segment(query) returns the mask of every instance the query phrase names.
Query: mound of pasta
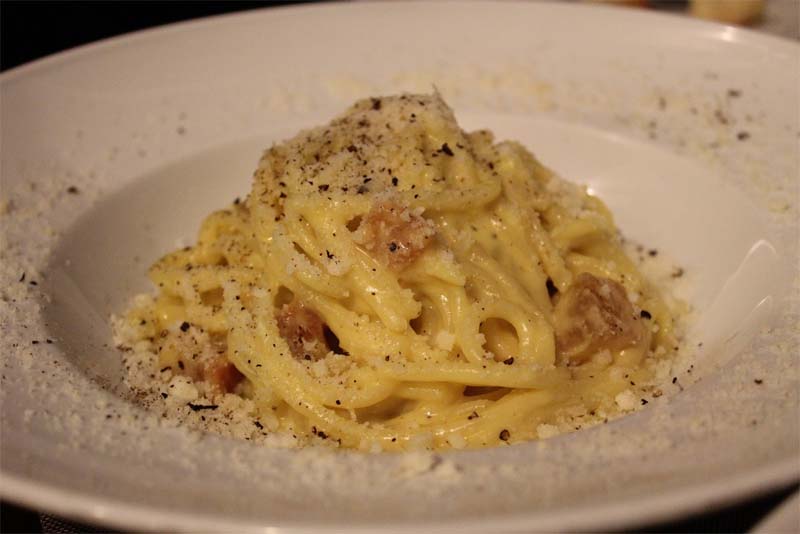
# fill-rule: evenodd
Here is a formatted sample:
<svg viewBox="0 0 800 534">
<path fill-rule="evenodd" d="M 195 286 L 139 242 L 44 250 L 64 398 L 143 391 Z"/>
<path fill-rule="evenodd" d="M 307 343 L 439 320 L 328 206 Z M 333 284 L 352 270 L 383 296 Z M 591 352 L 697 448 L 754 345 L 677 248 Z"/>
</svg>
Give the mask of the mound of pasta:
<svg viewBox="0 0 800 534">
<path fill-rule="evenodd" d="M 209 216 L 203 223 L 196 244 L 163 257 L 149 271 L 159 293 L 131 308 L 125 320 L 158 357 L 159 370 L 194 380 L 207 397 L 234 394 L 253 401 L 259 429 L 290 434 L 299 440 L 369 450 L 476 448 L 533 439 L 614 416 L 631 385 L 651 382 L 657 365 L 675 350 L 672 312 L 625 253 L 611 215 L 601 201 L 553 174 L 517 142 L 495 143 L 490 131 L 463 132 L 440 95 L 405 95 L 362 100 L 325 126 L 306 131 L 265 151 L 255 174 L 249 197 Z"/>
</svg>

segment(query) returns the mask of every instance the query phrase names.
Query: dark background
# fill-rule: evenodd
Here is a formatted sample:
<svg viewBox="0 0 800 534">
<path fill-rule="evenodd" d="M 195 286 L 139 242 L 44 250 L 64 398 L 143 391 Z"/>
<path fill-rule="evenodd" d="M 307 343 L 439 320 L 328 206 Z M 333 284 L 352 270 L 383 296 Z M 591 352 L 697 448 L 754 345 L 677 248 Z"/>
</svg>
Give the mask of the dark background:
<svg viewBox="0 0 800 534">
<path fill-rule="evenodd" d="M 261 2 L 243 1 L 208 2 L 185 1 L 175 2 L 131 2 L 127 1 L 107 2 L 57 2 L 0 0 L 0 70 L 4 71 L 47 55 L 111 36 L 184 20 L 233 12 L 288 4 L 311 3 L 307 1 Z M 746 532 L 799 486 L 794 484 L 739 505 L 726 508 L 677 522 L 663 523 L 636 530 L 642 532 Z M 0 532 L 42 532 L 37 512 L 2 502 L 0 506 Z"/>
<path fill-rule="evenodd" d="M 5 70 L 49 54 L 101 39 L 129 32 L 188 19 L 259 8 L 292 4 L 313 3 L 307 0 L 263 2 L 239 1 L 200 2 L 196 1 L 163 2 L 151 1 L 116 1 L 112 2 L 94 1 L 20 1 L 0 0 L 0 69 Z"/>
</svg>

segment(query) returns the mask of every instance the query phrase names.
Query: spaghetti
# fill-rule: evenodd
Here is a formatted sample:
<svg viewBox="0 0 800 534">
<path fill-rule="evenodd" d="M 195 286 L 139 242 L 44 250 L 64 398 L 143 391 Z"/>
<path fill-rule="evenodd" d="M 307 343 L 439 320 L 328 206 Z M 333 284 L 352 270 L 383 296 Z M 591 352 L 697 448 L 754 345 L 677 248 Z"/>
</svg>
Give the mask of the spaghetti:
<svg viewBox="0 0 800 534">
<path fill-rule="evenodd" d="M 620 412 L 619 397 L 633 383 L 645 384 L 675 344 L 672 312 L 623 251 L 611 214 L 601 201 L 553 174 L 516 142 L 495 143 L 490 131 L 463 132 L 439 95 L 406 95 L 362 100 L 326 126 L 306 131 L 264 152 L 247 199 L 209 216 L 203 223 L 196 244 L 163 257 L 149 271 L 159 295 L 130 311 L 126 319 L 158 355 L 160 365 L 203 384 L 210 396 L 233 392 L 251 399 L 258 408 L 259 420 L 270 430 L 365 450 L 472 448 L 535 439 L 547 428 L 572 428 Z"/>
</svg>

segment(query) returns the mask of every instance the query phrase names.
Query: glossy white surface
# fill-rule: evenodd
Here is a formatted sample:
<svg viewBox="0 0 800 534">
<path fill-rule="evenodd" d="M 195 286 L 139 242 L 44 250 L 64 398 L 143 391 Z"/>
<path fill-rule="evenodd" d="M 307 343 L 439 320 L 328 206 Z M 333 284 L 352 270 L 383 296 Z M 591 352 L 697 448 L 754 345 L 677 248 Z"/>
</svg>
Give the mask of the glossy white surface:
<svg viewBox="0 0 800 534">
<path fill-rule="evenodd" d="M 662 519 L 736 499 L 798 478 L 797 253 L 798 189 L 798 45 L 725 27 L 636 12 L 572 5 L 421 3 L 323 6 L 255 12 L 150 31 L 60 55 L 13 71 L 0 78 L 4 255 L 2 273 L 2 496 L 56 513 L 117 526 L 151 529 L 252 531 L 375 528 L 409 530 L 426 526 L 458 531 L 606 529 Z M 639 413 L 607 425 L 541 442 L 485 451 L 450 453 L 435 459 L 268 449 L 169 427 L 111 393 L 123 372 L 109 339 L 108 314 L 120 311 L 131 294 L 146 289 L 145 267 L 160 254 L 192 239 L 203 215 L 245 193 L 261 148 L 337 113 L 358 96 L 429 88 L 434 84 L 444 93 L 466 128 L 489 127 L 501 138 L 518 138 L 561 175 L 586 184 L 608 203 L 626 235 L 666 253 L 688 273 L 685 294 L 697 311 L 690 335 L 698 356 L 693 375 L 703 378 L 676 396 L 661 398 Z"/>
</svg>

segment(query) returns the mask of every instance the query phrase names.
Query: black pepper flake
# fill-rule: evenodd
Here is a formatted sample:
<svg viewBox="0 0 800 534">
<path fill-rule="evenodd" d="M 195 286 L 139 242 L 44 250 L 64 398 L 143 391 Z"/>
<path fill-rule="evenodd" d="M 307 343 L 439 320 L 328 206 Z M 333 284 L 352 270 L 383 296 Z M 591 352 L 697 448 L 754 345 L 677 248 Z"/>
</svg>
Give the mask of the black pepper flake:
<svg viewBox="0 0 800 534">
<path fill-rule="evenodd" d="M 326 255 L 328 259 L 332 259 L 336 256 L 328 250 L 326 248 Z"/>
<path fill-rule="evenodd" d="M 357 151 L 357 148 L 353 145 L 352 144 L 347 147 L 347 151 L 353 153 Z"/>
<path fill-rule="evenodd" d="M 19 280 L 19 282 L 24 282 L 26 277 L 26 273 L 23 272 Z"/>
<path fill-rule="evenodd" d="M 38 284 L 35 280 L 31 280 L 29 283 L 29 285 L 33 286 L 37 286 Z"/>
<path fill-rule="evenodd" d="M 372 109 L 377 111 L 381 109 L 382 103 L 380 98 L 373 98 L 371 99 L 372 103 Z"/>
<path fill-rule="evenodd" d="M 336 405 L 341 405 L 341 401 L 338 399 L 335 401 Z"/>
<path fill-rule="evenodd" d="M 552 298 L 552 297 L 558 293 L 558 289 L 555 285 L 551 278 L 548 278 L 546 282 L 546 286 L 548 294 L 548 296 Z"/>
<path fill-rule="evenodd" d="M 676 384 L 677 382 L 677 377 L 673 377 L 672 380 L 672 384 Z"/>
<path fill-rule="evenodd" d="M 742 131 L 737 134 L 737 139 L 740 141 L 744 141 L 750 138 L 750 134 L 749 133 L 745 131 Z"/>
<path fill-rule="evenodd" d="M 763 384 L 763 379 L 754 379 L 754 383 L 758 385 L 759 385 Z"/>
<path fill-rule="evenodd" d="M 54 342 L 49 338 L 44 341 L 48 344 L 52 344 Z"/>
<path fill-rule="evenodd" d="M 368 186 L 360 185 L 357 190 L 357 194 L 364 194 L 368 192 L 369 192 Z"/>
<path fill-rule="evenodd" d="M 389 251 L 393 253 L 398 249 L 398 245 L 394 242 L 390 242 L 388 246 Z"/>
<path fill-rule="evenodd" d="M 218 407 L 218 405 L 210 404 L 212 405 L 199 405 L 191 403 L 186 404 L 193 410 L 191 411 L 212 410 L 216 410 Z"/>
<path fill-rule="evenodd" d="M 260 430 L 263 430 L 264 427 L 263 426 L 259 421 L 254 421 L 254 425 Z"/>
<path fill-rule="evenodd" d="M 454 156 L 454 154 L 450 147 L 449 147 L 447 143 L 444 143 L 441 147 L 441 152 L 449 156 Z"/>
<path fill-rule="evenodd" d="M 180 326 L 180 330 L 183 332 L 187 332 L 190 327 L 190 325 L 188 322 L 184 321 L 185 322 L 182 322 Z"/>
<path fill-rule="evenodd" d="M 479 417 L 479 414 L 475 411 L 473 411 L 467 418 L 468 420 L 472 420 Z"/>
<path fill-rule="evenodd" d="M 510 433 L 507 429 L 503 429 L 500 433 L 499 435 L 499 439 L 503 441 L 508 441 L 510 438 Z"/>
<path fill-rule="evenodd" d="M 32 340 L 32 344 L 37 345 L 35 344 L 39 344 L 39 341 L 37 340 Z"/>
<path fill-rule="evenodd" d="M 642 398 L 641 400 L 640 398 L 641 404 L 641 405 L 645 405 L 649 403 L 648 402 L 646 399 Z"/>
<path fill-rule="evenodd" d="M 329 184 L 322 184 L 318 186 L 319 191 L 324 192 L 324 191 L 328 191 L 329 187 Z"/>
<path fill-rule="evenodd" d="M 76 195 L 80 193 L 79 189 L 75 186 L 69 186 L 66 191 L 70 194 Z"/>
<path fill-rule="evenodd" d="M 384 359 L 386 360 L 384 361 L 390 361 L 390 355 L 386 355 Z"/>
<path fill-rule="evenodd" d="M 737 98 L 741 96 L 741 91 L 737 89 L 730 89 L 727 91 L 727 95 L 732 98 Z"/>
<path fill-rule="evenodd" d="M 641 310 L 640 315 L 640 317 L 646 319 L 650 319 L 652 318 L 652 314 L 649 311 L 645 310 Z"/>
<path fill-rule="evenodd" d="M 399 181 L 397 177 L 392 177 L 392 181 L 391 179 L 392 185 L 396 187 L 398 185 Z"/>
<path fill-rule="evenodd" d="M 241 201 L 239 197 L 236 197 L 234 201 L 233 202 L 234 205 L 236 205 L 240 204 Z"/>
<path fill-rule="evenodd" d="M 169 397 L 168 393 L 164 392 L 162 392 L 161 395 L 161 397 L 165 399 Z"/>
<path fill-rule="evenodd" d="M 171 369 L 171 367 L 169 366 L 167 366 L 160 369 L 160 373 L 161 371 L 162 373 L 166 371 Z"/>
<path fill-rule="evenodd" d="M 657 249 L 652 249 L 648 250 L 648 255 L 652 257 L 653 257 L 657 256 L 658 252 Z"/>
<path fill-rule="evenodd" d="M 507 365 L 511 365 L 514 363 L 514 359 L 515 358 L 511 357 L 504 360 L 503 359 L 503 364 Z"/>
</svg>

